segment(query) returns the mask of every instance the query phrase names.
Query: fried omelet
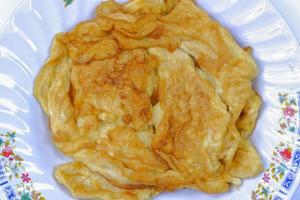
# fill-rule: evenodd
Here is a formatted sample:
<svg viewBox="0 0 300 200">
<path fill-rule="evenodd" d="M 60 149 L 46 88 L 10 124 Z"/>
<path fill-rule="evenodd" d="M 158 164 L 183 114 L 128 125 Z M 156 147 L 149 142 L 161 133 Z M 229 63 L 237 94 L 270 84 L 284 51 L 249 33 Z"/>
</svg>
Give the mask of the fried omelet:
<svg viewBox="0 0 300 200">
<path fill-rule="evenodd" d="M 68 188 L 74 197 L 90 199 L 117 200 L 137 200 L 148 199 L 161 192 L 189 188 L 210 193 L 220 193 L 228 191 L 231 185 L 241 185 L 241 179 L 257 176 L 262 170 L 262 161 L 248 138 L 254 128 L 261 103 L 261 99 L 252 88 L 252 81 L 258 73 L 255 62 L 247 51 L 239 47 L 227 30 L 213 20 L 191 0 L 133 0 L 122 5 L 110 0 L 101 3 L 96 10 L 96 17 L 92 20 L 80 23 L 70 32 L 57 34 L 54 39 L 49 58 L 41 70 L 35 82 L 34 94 L 49 118 L 53 141 L 57 148 L 67 156 L 71 157 L 74 161 L 58 166 L 55 170 L 55 178 Z"/>
</svg>

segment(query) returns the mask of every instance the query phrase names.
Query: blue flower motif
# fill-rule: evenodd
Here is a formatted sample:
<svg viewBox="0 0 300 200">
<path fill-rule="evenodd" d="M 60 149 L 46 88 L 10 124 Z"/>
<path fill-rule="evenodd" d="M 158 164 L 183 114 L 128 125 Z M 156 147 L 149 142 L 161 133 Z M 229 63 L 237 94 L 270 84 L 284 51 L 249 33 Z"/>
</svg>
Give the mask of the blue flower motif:
<svg viewBox="0 0 300 200">
<path fill-rule="evenodd" d="M 289 131 L 291 132 L 295 132 L 295 127 L 289 127 Z"/>
<path fill-rule="evenodd" d="M 290 104 L 295 105 L 296 107 L 297 104 L 295 98 L 291 98 L 290 100 Z"/>
<path fill-rule="evenodd" d="M 285 102 L 286 100 L 287 94 L 282 95 L 284 94 L 279 94 L 279 100 L 281 104 Z"/>
<path fill-rule="evenodd" d="M 286 165 L 283 163 L 280 164 L 280 165 L 276 167 L 277 172 L 276 173 L 276 174 L 280 174 L 280 173 L 284 174 L 287 169 Z"/>
<path fill-rule="evenodd" d="M 266 197 L 269 195 L 270 191 L 268 187 L 262 187 L 262 194 Z"/>
<path fill-rule="evenodd" d="M 8 135 L 9 139 L 13 140 L 15 138 L 16 134 L 15 132 L 7 132 L 7 137 Z"/>
<path fill-rule="evenodd" d="M 17 164 L 14 164 L 10 169 L 12 174 L 18 174 L 20 170 L 20 169 Z"/>
</svg>

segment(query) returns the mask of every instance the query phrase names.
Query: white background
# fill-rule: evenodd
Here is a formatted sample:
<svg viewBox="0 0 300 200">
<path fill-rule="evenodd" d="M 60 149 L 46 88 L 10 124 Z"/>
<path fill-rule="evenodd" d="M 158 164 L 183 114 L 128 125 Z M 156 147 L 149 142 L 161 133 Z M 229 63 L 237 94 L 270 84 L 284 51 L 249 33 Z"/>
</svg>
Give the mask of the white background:
<svg viewBox="0 0 300 200">
<path fill-rule="evenodd" d="M 300 43 L 300 0 L 270 0 L 284 17 L 289 25 L 292 31 Z M 5 27 L 6 23 L 10 16 L 18 6 L 23 0 L 0 0 L 0 34 Z M 298 188 L 298 190 L 293 200 L 299 200 L 300 198 L 300 188 Z"/>
</svg>

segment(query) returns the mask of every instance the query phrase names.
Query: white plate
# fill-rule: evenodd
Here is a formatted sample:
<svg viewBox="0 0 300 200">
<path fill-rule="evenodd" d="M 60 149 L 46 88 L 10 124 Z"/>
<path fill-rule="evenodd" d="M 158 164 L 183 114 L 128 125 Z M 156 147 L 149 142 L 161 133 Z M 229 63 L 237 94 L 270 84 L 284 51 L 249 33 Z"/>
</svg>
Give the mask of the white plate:
<svg viewBox="0 0 300 200">
<path fill-rule="evenodd" d="M 67 160 L 64 156 L 57 151 L 52 145 L 48 128 L 48 122 L 39 105 L 32 95 L 33 81 L 42 64 L 48 56 L 50 43 L 55 33 L 69 30 L 77 23 L 92 17 L 94 8 L 101 0 L 77 0 L 69 7 L 65 9 L 62 0 L 25 0 L 24 4 L 20 10 L 13 15 L 5 32 L 0 39 L 0 151 L 0 199 L 27 199 L 33 199 L 32 194 L 49 199 L 73 199 L 65 189 L 56 182 L 52 175 L 53 169 L 56 165 Z M 299 119 L 300 95 L 296 93 L 300 86 L 300 50 L 299 45 L 283 18 L 267 0 L 198 0 L 199 4 L 216 19 L 228 28 L 242 46 L 252 46 L 254 50 L 254 56 L 260 69 L 260 73 L 254 85 L 264 101 L 256 129 L 251 139 L 262 157 L 266 171 L 257 178 L 245 180 L 239 189 L 233 189 L 228 193 L 217 195 L 210 195 L 190 190 L 183 190 L 172 193 L 165 193 L 155 198 L 156 200 L 171 199 L 203 199 L 207 200 L 218 199 L 273 199 L 277 200 L 291 199 L 300 180 L 299 172 L 300 156 L 300 127 Z M 5 134 L 15 130 L 16 134 Z M 23 157 L 22 161 L 16 161 Z M 42 194 L 37 195 L 38 191 Z"/>
</svg>

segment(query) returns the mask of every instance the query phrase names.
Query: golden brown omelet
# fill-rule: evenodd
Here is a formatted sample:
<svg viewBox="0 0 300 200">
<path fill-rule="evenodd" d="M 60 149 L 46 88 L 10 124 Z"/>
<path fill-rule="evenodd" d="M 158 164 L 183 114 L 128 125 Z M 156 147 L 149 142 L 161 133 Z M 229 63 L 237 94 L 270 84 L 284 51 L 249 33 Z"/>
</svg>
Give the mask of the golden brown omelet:
<svg viewBox="0 0 300 200">
<path fill-rule="evenodd" d="M 50 126 L 54 143 L 60 151 L 73 158 L 74 162 L 58 166 L 55 172 L 56 179 L 68 188 L 75 197 L 91 199 L 137 199 L 148 199 L 162 191 L 171 191 L 182 188 L 190 188 L 212 193 L 226 192 L 231 184 L 240 185 L 241 179 L 258 175 L 262 170 L 261 160 L 248 138 L 254 129 L 258 112 L 261 102 L 260 98 L 252 88 L 252 81 L 257 74 L 257 68 L 251 56 L 246 51 L 239 47 L 228 32 L 212 19 L 191 0 L 133 0 L 123 5 L 108 0 L 99 5 L 95 19 L 78 24 L 71 32 L 57 34 L 53 43 L 50 57 L 36 79 L 34 93 L 50 120 Z"/>
</svg>

